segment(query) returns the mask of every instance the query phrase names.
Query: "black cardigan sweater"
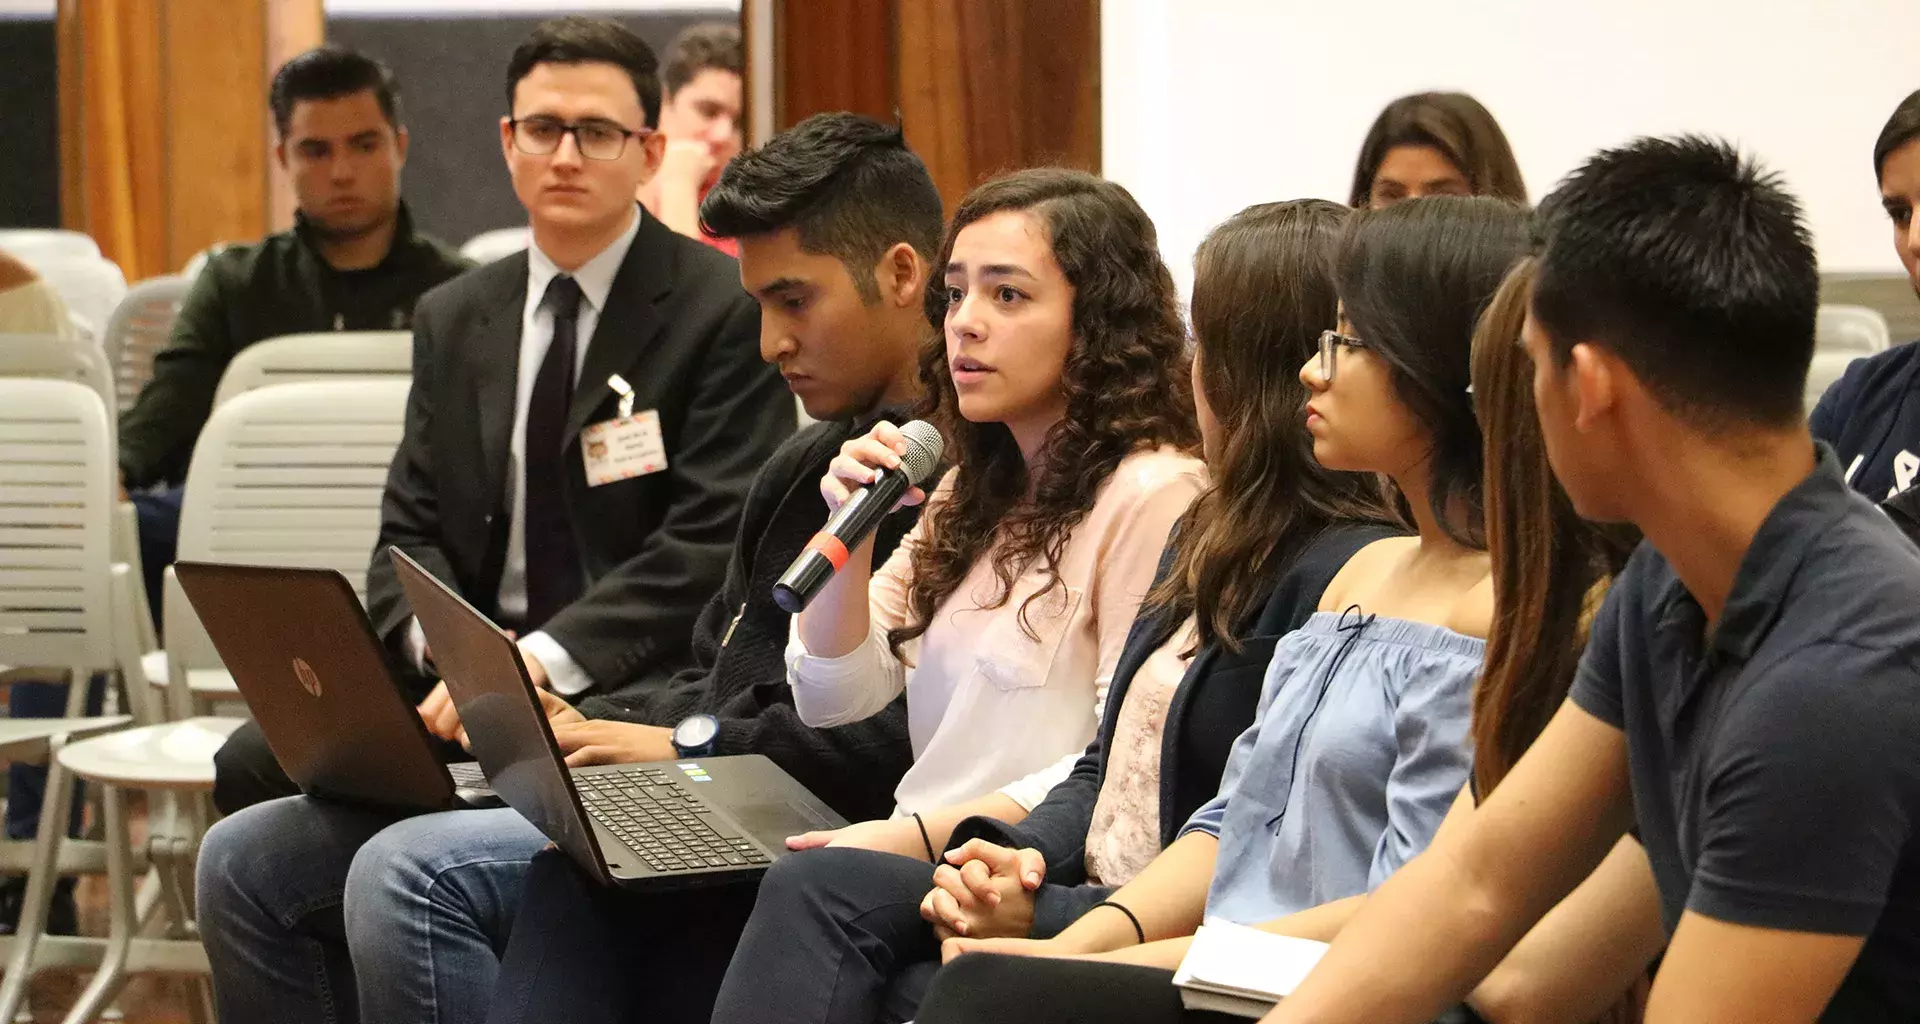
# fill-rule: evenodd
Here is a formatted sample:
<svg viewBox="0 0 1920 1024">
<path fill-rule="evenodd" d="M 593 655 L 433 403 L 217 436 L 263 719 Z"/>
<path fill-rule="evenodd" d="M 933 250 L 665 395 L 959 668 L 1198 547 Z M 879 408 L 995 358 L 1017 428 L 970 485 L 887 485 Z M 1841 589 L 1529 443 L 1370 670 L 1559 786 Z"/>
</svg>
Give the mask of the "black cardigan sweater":
<svg viewBox="0 0 1920 1024">
<path fill-rule="evenodd" d="M 1314 539 L 1276 580 L 1262 609 L 1239 630 L 1242 650 L 1236 654 L 1209 642 L 1195 655 L 1169 704 L 1162 741 L 1160 781 L 1160 828 L 1162 848 L 1171 843 L 1192 813 L 1216 794 L 1234 740 L 1253 722 L 1268 662 L 1280 637 L 1302 625 L 1316 611 L 1328 583 L 1360 548 L 1401 531 L 1382 524 L 1344 523 L 1331 526 Z M 1098 734 L 1073 769 L 1022 822 L 1013 826 L 979 815 L 965 820 L 953 831 L 949 849 L 977 837 L 1011 848 L 1036 847 L 1047 863 L 1047 881 L 1037 894 L 1031 937 L 1051 937 L 1114 891 L 1114 887 L 1087 884 L 1084 844 L 1107 767 L 1107 753 L 1132 676 L 1160 644 L 1167 627 L 1158 616 L 1144 609 L 1135 621 L 1117 664 Z M 1173 549 L 1171 540 L 1160 569 L 1164 573 Z"/>
</svg>

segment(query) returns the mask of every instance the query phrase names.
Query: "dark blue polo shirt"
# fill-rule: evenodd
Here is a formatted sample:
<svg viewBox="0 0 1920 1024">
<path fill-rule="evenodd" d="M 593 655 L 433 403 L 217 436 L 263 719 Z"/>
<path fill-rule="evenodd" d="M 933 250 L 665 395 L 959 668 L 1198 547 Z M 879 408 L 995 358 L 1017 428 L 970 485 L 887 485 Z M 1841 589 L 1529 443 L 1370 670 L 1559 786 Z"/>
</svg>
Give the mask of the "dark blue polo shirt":
<svg viewBox="0 0 1920 1024">
<path fill-rule="evenodd" d="M 1710 637 L 1702 610 L 1660 553 L 1644 543 L 1628 562 L 1598 616 L 1571 694 L 1576 705 L 1625 732 L 1638 833 L 1652 864 L 1669 933 L 1687 909 L 1724 922 L 1765 928 L 1867 937 L 1861 954 L 1822 1021 L 1920 1021 L 1920 554 L 1882 513 L 1847 487 L 1832 451 L 1821 444 L 1817 470 L 1780 500 L 1760 527 L 1735 576 L 1720 622 Z"/>
</svg>

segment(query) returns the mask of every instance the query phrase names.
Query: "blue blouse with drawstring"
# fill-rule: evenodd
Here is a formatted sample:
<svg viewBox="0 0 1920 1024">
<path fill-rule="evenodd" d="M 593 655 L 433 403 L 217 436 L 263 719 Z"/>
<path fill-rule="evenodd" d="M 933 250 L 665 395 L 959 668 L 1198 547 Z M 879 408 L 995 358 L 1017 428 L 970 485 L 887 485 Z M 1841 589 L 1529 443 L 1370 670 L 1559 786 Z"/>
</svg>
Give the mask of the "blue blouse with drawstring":
<svg viewBox="0 0 1920 1024">
<path fill-rule="evenodd" d="M 1470 773 L 1470 704 L 1485 642 L 1430 624 L 1366 615 L 1356 606 L 1342 613 L 1320 612 L 1279 642 L 1267 669 L 1257 718 L 1233 745 L 1219 794 L 1195 813 L 1181 832 L 1202 830 L 1221 840 L 1206 914 L 1254 924 L 1370 890 L 1426 847 Z"/>
</svg>

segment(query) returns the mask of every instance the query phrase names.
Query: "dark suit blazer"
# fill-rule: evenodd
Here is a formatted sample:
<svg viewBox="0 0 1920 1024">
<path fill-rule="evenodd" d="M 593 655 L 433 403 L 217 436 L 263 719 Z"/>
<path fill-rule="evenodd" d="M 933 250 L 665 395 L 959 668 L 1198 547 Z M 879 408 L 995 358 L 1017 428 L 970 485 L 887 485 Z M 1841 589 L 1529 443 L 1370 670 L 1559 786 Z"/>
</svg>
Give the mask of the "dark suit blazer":
<svg viewBox="0 0 1920 1024">
<path fill-rule="evenodd" d="M 664 679 L 691 660 L 689 636 L 702 606 L 723 582 L 736 525 L 754 474 L 797 426 L 793 402 L 776 372 L 758 358 L 758 305 L 740 289 L 735 261 L 643 214 L 635 239 L 617 274 L 587 350 L 570 412 L 564 461 L 568 514 L 589 586 L 585 594 L 542 627 L 605 692 Z M 421 297 L 414 319 L 414 369 L 404 434 L 387 478 L 381 532 L 369 570 L 368 609 L 379 635 L 395 655 L 403 653 L 411 614 L 385 551 L 397 544 L 490 617 L 498 618 L 497 595 L 506 555 L 512 505 L 507 479 L 528 263 L 524 252 L 460 276 Z M 591 488 L 586 482 L 578 435 L 583 427 L 617 415 L 617 398 L 605 383 L 616 372 L 634 386 L 636 410 L 657 409 L 670 465 L 666 471 Z"/>
</svg>

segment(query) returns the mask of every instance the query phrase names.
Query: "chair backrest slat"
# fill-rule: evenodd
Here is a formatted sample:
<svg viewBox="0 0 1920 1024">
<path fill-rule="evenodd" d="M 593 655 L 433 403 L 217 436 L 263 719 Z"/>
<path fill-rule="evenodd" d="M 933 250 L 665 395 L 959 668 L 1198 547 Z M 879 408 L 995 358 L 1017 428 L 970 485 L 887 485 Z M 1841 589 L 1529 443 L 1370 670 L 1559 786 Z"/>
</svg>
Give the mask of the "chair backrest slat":
<svg viewBox="0 0 1920 1024">
<path fill-rule="evenodd" d="M 154 356 L 170 341 L 172 327 L 193 280 L 183 275 L 164 275 L 142 281 L 130 288 L 115 310 L 101 341 L 114 379 L 117 407 L 121 412 L 130 408 L 152 376 Z"/>
<path fill-rule="evenodd" d="M 268 339 L 247 346 L 233 359 L 221 379 L 215 395 L 216 407 L 236 396 L 264 386 L 305 381 L 353 379 L 371 377 L 400 377 L 410 379 L 412 367 L 412 335 L 405 331 L 299 333 Z"/>
<path fill-rule="evenodd" d="M 71 380 L 0 377 L 0 664 L 105 669 L 116 665 L 110 585 L 112 489 L 116 460 L 105 404 L 97 390 Z"/>
<path fill-rule="evenodd" d="M 334 569 L 343 573 L 363 596 L 368 563 L 378 535 L 385 478 L 402 433 L 409 379 L 303 382 L 255 387 L 217 406 L 197 444 L 185 484 L 178 548 L 179 559 Z M 220 661 L 192 613 L 178 614 L 177 582 L 168 591 L 166 642 L 170 662 L 188 669 L 216 667 Z"/>
<path fill-rule="evenodd" d="M 116 408 L 114 384 L 105 354 L 99 345 L 85 339 L 73 339 L 47 335 L 19 334 L 0 334 L 0 377 L 53 379 L 77 382 L 93 390 L 111 408 Z"/>
<path fill-rule="evenodd" d="M 461 246 L 461 254 L 467 258 L 483 265 L 497 261 L 527 248 L 529 235 L 527 227 L 488 230 L 471 238 Z"/>
</svg>

